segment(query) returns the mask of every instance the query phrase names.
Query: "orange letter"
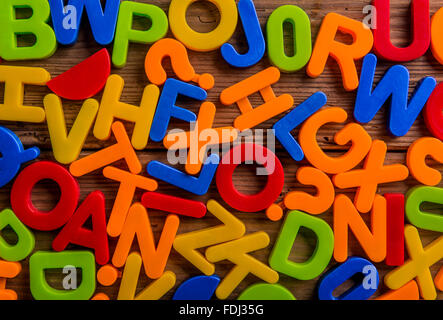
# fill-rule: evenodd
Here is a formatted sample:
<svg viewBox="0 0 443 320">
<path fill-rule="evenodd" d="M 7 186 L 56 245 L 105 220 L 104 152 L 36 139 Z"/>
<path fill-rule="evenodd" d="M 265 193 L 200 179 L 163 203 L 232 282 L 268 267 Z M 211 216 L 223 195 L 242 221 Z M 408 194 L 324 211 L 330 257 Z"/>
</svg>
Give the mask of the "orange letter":
<svg viewBox="0 0 443 320">
<path fill-rule="evenodd" d="M 441 31 L 443 27 L 443 7 L 436 12 L 432 18 L 431 23 L 431 45 L 432 53 L 436 60 L 441 64 L 443 64 L 443 44 L 442 40 L 443 38 L 441 32 Z"/>
<path fill-rule="evenodd" d="M 439 184 L 441 180 L 441 175 L 439 171 L 431 168 L 426 164 L 426 158 L 428 155 L 438 162 L 443 163 L 443 142 L 435 138 L 425 137 L 417 140 L 410 146 L 407 155 L 407 164 L 411 174 L 416 180 L 425 185 L 431 186 L 435 186 Z"/>
<path fill-rule="evenodd" d="M 107 226 L 107 232 L 112 237 L 117 237 L 121 234 L 128 212 L 133 201 L 135 190 L 138 188 L 149 191 L 155 191 L 158 187 L 157 181 L 144 177 L 140 175 L 136 175 L 126 171 L 118 169 L 112 166 L 104 167 L 103 173 L 104 177 L 120 182 L 120 185 Z"/>
<path fill-rule="evenodd" d="M 317 133 L 320 127 L 329 122 L 342 123 L 347 120 L 347 115 L 346 111 L 340 108 L 328 108 L 318 112 L 309 118 L 302 127 L 299 134 L 299 141 L 307 159 L 311 164 L 325 173 L 336 174 L 350 170 L 360 163 L 368 153 L 371 147 L 371 138 L 364 129 L 360 125 L 353 123 L 347 125 L 335 135 L 334 140 L 336 144 L 343 146 L 352 141 L 352 146 L 346 154 L 336 158 L 329 157 L 325 154 L 317 143 Z"/>
<path fill-rule="evenodd" d="M 350 228 L 371 261 L 376 262 L 380 262 L 384 260 L 386 256 L 386 249 L 387 229 L 386 202 L 385 198 L 379 195 L 375 196 L 374 204 L 371 215 L 372 233 L 369 230 L 361 216 L 347 196 L 343 195 L 337 195 L 334 205 L 334 234 L 335 238 L 334 245 L 334 257 L 337 262 L 344 262 L 348 257 L 348 227 Z"/>
<path fill-rule="evenodd" d="M 354 60 L 357 60 L 362 58 L 371 51 L 373 44 L 373 36 L 371 30 L 365 27 L 363 23 L 335 13 L 329 13 L 323 20 L 310 61 L 307 68 L 307 72 L 309 76 L 315 78 L 322 74 L 329 56 L 333 57 L 339 65 L 342 75 L 344 88 L 348 91 L 355 90 L 359 84 L 358 76 Z M 353 38 L 353 43 L 349 45 L 334 41 L 338 31 L 351 34 Z"/>
<path fill-rule="evenodd" d="M 364 214 L 370 211 L 376 194 L 378 185 L 383 183 L 387 183 L 406 180 L 409 175 L 409 171 L 406 166 L 399 164 L 384 166 L 387 149 L 386 143 L 380 140 L 375 140 L 373 143 L 364 165 L 365 168 L 337 174 L 333 179 L 334 184 L 339 188 L 344 189 L 358 187 L 354 201 L 356 209 Z"/>
<path fill-rule="evenodd" d="M 143 260 L 145 271 L 147 276 L 153 279 L 157 279 L 161 277 L 165 268 L 179 224 L 179 218 L 175 215 L 168 215 L 156 250 L 155 246 L 153 234 L 147 211 L 142 204 L 136 203 L 130 209 L 121 235 L 118 242 L 111 262 L 117 267 L 122 267 L 125 263 L 132 245 L 135 234 L 137 238 Z"/>
<path fill-rule="evenodd" d="M 165 147 L 169 150 L 173 150 L 172 148 L 182 149 L 189 148 L 188 156 L 185 168 L 187 173 L 194 175 L 200 172 L 207 153 L 207 147 L 211 145 L 229 143 L 235 141 L 238 136 L 238 131 L 232 127 L 227 127 L 213 128 L 213 124 L 216 112 L 216 108 L 214 104 L 210 102 L 204 102 L 201 106 L 194 130 L 190 132 L 171 133 L 166 136 L 163 141 Z M 226 130 L 232 133 L 226 140 L 223 131 Z M 186 145 L 178 143 L 173 143 L 177 141 L 187 141 Z"/>
<path fill-rule="evenodd" d="M 121 122 L 114 122 L 112 125 L 112 130 L 117 141 L 117 143 L 109 147 L 100 150 L 92 154 L 71 163 L 70 168 L 71 174 L 76 177 L 82 176 L 124 158 L 129 168 L 132 173 L 136 174 L 141 173 L 142 167 L 130 142 L 124 126 Z"/>
<path fill-rule="evenodd" d="M 333 205 L 335 194 L 334 187 L 329 177 L 323 172 L 317 169 L 310 167 L 303 167 L 298 169 L 297 174 L 297 179 L 301 184 L 308 185 L 312 185 L 316 187 L 318 191 L 316 197 L 304 192 L 297 191 L 288 193 L 285 197 L 284 203 L 287 208 L 291 210 L 300 210 L 312 214 L 321 214 L 328 210 Z"/>
</svg>

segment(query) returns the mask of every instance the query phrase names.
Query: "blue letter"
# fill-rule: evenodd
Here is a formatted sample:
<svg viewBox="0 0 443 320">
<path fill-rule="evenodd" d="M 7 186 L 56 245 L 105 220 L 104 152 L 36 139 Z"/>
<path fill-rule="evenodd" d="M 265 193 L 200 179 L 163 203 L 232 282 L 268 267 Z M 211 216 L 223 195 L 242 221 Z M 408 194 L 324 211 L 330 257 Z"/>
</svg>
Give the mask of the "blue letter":
<svg viewBox="0 0 443 320">
<path fill-rule="evenodd" d="M 231 44 L 225 43 L 221 48 L 221 53 L 224 59 L 231 65 L 239 68 L 252 66 L 259 62 L 264 55 L 266 48 L 266 46 L 263 34 L 253 1 L 251 0 L 240 0 L 238 4 L 238 9 L 249 48 L 248 53 L 241 55 L 237 53 L 237 52 Z"/>
<path fill-rule="evenodd" d="M 64 45 L 71 45 L 75 43 L 78 37 L 79 29 L 84 7 L 86 7 L 87 14 L 95 41 L 101 45 L 108 45 L 113 41 L 114 37 L 117 20 L 120 4 L 120 0 L 107 0 L 104 13 L 100 0 L 69 0 L 66 8 L 64 5 L 64 0 L 49 0 L 54 29 L 58 42 Z M 71 19 L 76 19 L 68 25 L 65 20 L 70 15 Z"/>
<path fill-rule="evenodd" d="M 406 135 L 423 108 L 436 85 L 436 80 L 431 77 L 424 78 L 418 83 L 408 105 L 409 72 L 404 66 L 396 65 L 390 68 L 374 90 L 372 91 L 377 60 L 376 55 L 370 54 L 364 58 L 360 82 L 355 105 L 354 116 L 357 121 L 361 123 L 367 123 L 371 121 L 379 110 L 388 100 L 391 96 L 390 107 L 390 113 L 389 128 L 392 134 L 399 137 Z"/>
</svg>

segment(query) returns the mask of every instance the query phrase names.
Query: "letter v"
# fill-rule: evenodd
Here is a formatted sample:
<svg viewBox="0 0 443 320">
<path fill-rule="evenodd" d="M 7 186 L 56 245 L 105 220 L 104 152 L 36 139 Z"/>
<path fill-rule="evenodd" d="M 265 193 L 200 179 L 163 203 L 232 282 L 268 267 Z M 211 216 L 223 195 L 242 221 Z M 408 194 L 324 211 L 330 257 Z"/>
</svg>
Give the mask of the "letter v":
<svg viewBox="0 0 443 320">
<path fill-rule="evenodd" d="M 367 123 L 371 121 L 383 105 L 391 98 L 390 103 L 390 112 L 389 129 L 392 134 L 399 137 L 406 135 L 426 103 L 430 96 L 436 86 L 436 80 L 432 77 L 425 77 L 418 83 L 412 96 L 408 104 L 409 74 L 408 69 L 401 65 L 396 65 L 390 68 L 379 83 L 375 89 L 371 92 L 373 86 L 377 60 L 376 56 L 372 54 L 368 54 L 364 59 L 361 73 L 360 84 L 358 89 L 354 112 L 354 116 L 357 121 L 361 123 Z"/>
<path fill-rule="evenodd" d="M 57 95 L 49 94 L 44 99 L 44 106 L 46 114 L 46 119 L 54 156 L 57 161 L 63 164 L 68 164 L 78 159 L 88 134 L 92 126 L 98 111 L 99 103 L 93 99 L 89 99 L 85 101 L 73 125 L 68 136 L 66 126 L 61 99 Z"/>
</svg>

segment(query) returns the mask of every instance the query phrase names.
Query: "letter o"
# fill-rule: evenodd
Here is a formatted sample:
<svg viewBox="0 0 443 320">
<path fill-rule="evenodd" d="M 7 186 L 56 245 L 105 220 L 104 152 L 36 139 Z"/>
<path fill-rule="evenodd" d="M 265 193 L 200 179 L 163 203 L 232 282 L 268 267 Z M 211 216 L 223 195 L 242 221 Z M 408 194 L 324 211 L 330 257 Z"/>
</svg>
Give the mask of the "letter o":
<svg viewBox="0 0 443 320">
<path fill-rule="evenodd" d="M 236 4 L 234 0 L 205 0 L 214 4 L 218 8 L 221 17 L 219 25 L 213 31 L 206 33 L 197 32 L 190 27 L 186 20 L 186 13 L 190 5 L 198 0 L 172 0 L 169 9 L 169 21 L 171 30 L 175 37 L 191 50 L 206 52 L 215 50 L 219 48 L 231 38 L 236 28 L 238 20 L 238 13 Z"/>
<path fill-rule="evenodd" d="M 26 225 L 31 228 L 42 231 L 50 231 L 55 230 L 61 227 L 67 222 L 74 212 L 77 206 L 80 192 L 78 183 L 69 172 L 64 167 L 53 162 L 41 161 L 30 165 L 21 172 L 14 183 L 11 192 L 11 205 L 14 212 L 19 219 Z M 31 193 L 35 185 L 40 181 L 46 179 L 53 180 L 59 185 L 61 193 L 60 198 L 56 206 L 50 212 L 43 212 L 37 209 L 33 204 L 31 198 Z"/>
<path fill-rule="evenodd" d="M 228 152 L 222 158 L 216 173 L 216 182 L 219 193 L 225 202 L 235 209 L 245 212 L 256 212 L 264 210 L 270 206 L 277 200 L 283 189 L 284 181 L 284 173 L 282 165 L 279 159 L 268 149 L 260 145 L 252 144 L 242 144 L 234 147 Z M 240 159 L 242 163 L 246 161 L 252 160 L 259 164 L 264 166 L 268 173 L 268 180 L 264 189 L 260 192 L 254 195 L 246 195 L 238 192 L 234 186 L 232 179 L 233 173 L 240 163 L 235 163 L 234 158 L 241 151 Z M 264 161 L 267 159 L 273 161 L 275 165 L 272 173 L 268 161 Z M 247 148 L 254 151 L 252 157 L 246 154 Z M 264 157 L 257 157 L 258 151 Z"/>
</svg>

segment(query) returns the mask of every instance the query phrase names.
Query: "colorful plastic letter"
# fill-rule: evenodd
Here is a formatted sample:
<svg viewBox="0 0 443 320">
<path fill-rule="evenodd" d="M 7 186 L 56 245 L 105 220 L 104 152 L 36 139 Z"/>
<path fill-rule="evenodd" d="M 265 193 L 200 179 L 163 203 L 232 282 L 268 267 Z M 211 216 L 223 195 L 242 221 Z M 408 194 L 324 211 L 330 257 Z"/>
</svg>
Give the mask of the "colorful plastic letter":
<svg viewBox="0 0 443 320">
<path fill-rule="evenodd" d="M 3 59 L 11 61 L 16 60 L 44 59 L 52 56 L 56 49 L 57 43 L 54 32 L 50 26 L 46 23 L 49 19 L 50 13 L 50 6 L 46 0 L 35 0 L 31 1 L 15 0 L 5 0 L 0 2 L 0 25 L 2 32 L 2 36 L 0 40 L 0 52 Z M 31 46 L 20 46 L 17 42 L 17 36 L 23 34 L 32 34 L 35 39 L 35 43 Z M 32 9 L 32 14 L 29 18 L 21 19 L 16 17 L 16 9 L 23 7 Z"/>
<path fill-rule="evenodd" d="M 439 232 L 443 232 L 443 216 L 434 213 L 422 211 L 421 208 L 422 203 L 428 202 L 433 203 L 442 204 L 443 188 L 422 186 L 423 187 L 415 187 L 409 190 L 406 196 L 406 215 L 409 221 L 415 226 L 422 229 Z"/>
<path fill-rule="evenodd" d="M 140 173 L 142 169 L 140 162 L 132 146 L 125 129 L 124 125 L 120 122 L 114 122 L 112 125 L 112 131 L 116 139 L 117 143 L 111 146 L 96 152 L 81 159 L 75 161 L 71 164 L 69 169 L 72 174 L 77 177 L 82 176 L 119 160 L 124 159 L 126 162 L 131 173 L 136 174 Z"/>
<path fill-rule="evenodd" d="M 276 137 L 294 160 L 299 161 L 303 160 L 304 154 L 302 149 L 299 144 L 291 134 L 291 131 L 298 127 L 301 124 L 324 106 L 327 102 L 327 96 L 322 92 L 315 93 L 301 104 L 276 123 L 273 127 Z"/>
<path fill-rule="evenodd" d="M 436 288 L 441 291 L 443 291 L 443 267 L 441 267 L 434 280 Z"/>
<path fill-rule="evenodd" d="M 205 300 L 209 301 L 212 297 L 216 289 L 220 282 L 220 278 L 215 275 L 211 276 L 198 276 L 187 280 L 182 284 L 180 286 L 175 293 L 172 300 L 190 300 L 197 301 L 195 300 L 205 301 Z"/>
<path fill-rule="evenodd" d="M 158 300 L 166 294 L 170 290 L 173 288 L 176 282 L 176 277 L 173 272 L 167 271 L 158 279 L 154 281 L 137 295 L 136 292 L 142 264 L 142 257 L 137 253 L 133 252 L 128 257 L 126 262 L 120 287 L 118 294 L 117 300 Z"/>
<path fill-rule="evenodd" d="M 33 234 L 17 217 L 12 210 L 6 209 L 0 212 L 0 258 L 5 260 L 14 262 L 24 260 L 31 253 L 34 248 L 35 244 L 35 238 Z M 8 226 L 11 228 L 17 236 L 18 240 L 16 244 L 10 245 L 1 235 L 1 230 Z"/>
<path fill-rule="evenodd" d="M 175 37 L 191 50 L 206 52 L 216 50 L 229 40 L 233 34 L 236 28 L 238 20 L 238 14 L 236 4 L 234 0 L 208 0 L 216 6 L 220 13 L 220 21 L 217 27 L 213 31 L 204 33 L 197 32 L 189 26 L 187 22 L 186 13 L 189 7 L 196 0 L 171 0 L 169 8 L 169 21 L 171 30 Z"/>
<path fill-rule="evenodd" d="M 185 199 L 155 192 L 147 192 L 142 195 L 141 202 L 145 208 L 150 209 L 159 210 L 174 214 L 196 218 L 203 218 L 206 214 L 207 209 L 204 203 L 198 201 Z"/>
<path fill-rule="evenodd" d="M 378 297 L 374 300 L 399 300 L 403 301 L 410 300 L 419 300 L 419 289 L 417 284 L 416 281 L 412 280 L 406 284 L 402 287 L 396 290 L 393 290 Z"/>
<path fill-rule="evenodd" d="M 284 171 L 281 163 L 274 153 L 265 147 L 257 144 L 243 144 L 234 146 L 229 152 L 224 154 L 216 174 L 216 183 L 219 192 L 224 201 L 237 210 L 245 212 L 258 212 L 266 209 L 274 203 L 280 195 L 283 189 L 284 183 Z M 242 163 L 252 161 L 263 166 L 265 172 L 258 172 L 262 175 L 268 175 L 267 183 L 264 189 L 260 192 L 254 195 L 245 194 L 238 192 L 233 183 L 233 175 L 236 168 Z"/>
<path fill-rule="evenodd" d="M 431 273 L 429 268 L 443 258 L 443 236 L 441 236 L 423 248 L 418 231 L 415 227 L 408 225 L 405 228 L 405 236 L 406 246 L 410 259 L 403 265 L 393 270 L 386 275 L 384 279 L 385 283 L 390 289 L 397 290 L 415 278 L 419 286 L 421 296 L 426 300 L 435 300 L 437 295 Z"/>
<path fill-rule="evenodd" d="M 5 82 L 4 102 L 0 106 L 0 120 L 5 121 L 15 121 L 37 123 L 42 123 L 45 119 L 45 113 L 43 109 L 39 107 L 27 106 L 23 106 L 24 92 L 24 85 L 34 85 L 43 86 L 50 80 L 51 76 L 45 69 L 41 68 L 6 66 L 1 65 L 0 68 L 0 82 Z"/>
<path fill-rule="evenodd" d="M 432 134 L 432 135 L 441 140 L 443 140 L 443 118 L 442 114 L 443 104 L 443 83 L 440 83 L 434 90 L 430 96 L 426 106 L 424 110 L 423 114 L 425 121 L 427 127 Z"/>
<path fill-rule="evenodd" d="M 311 77 L 316 78 L 322 74 L 329 56 L 333 57 L 337 62 L 340 68 L 343 80 L 343 85 L 346 91 L 353 91 L 358 87 L 359 83 L 358 76 L 355 64 L 355 60 L 359 60 L 371 51 L 373 44 L 373 36 L 371 30 L 366 27 L 362 22 L 334 13 L 328 13 L 323 20 L 314 48 L 311 59 L 307 67 L 307 74 Z M 336 35 L 339 30 L 352 35 L 353 39 L 353 43 L 349 45 L 339 42 L 335 40 Z"/>
<path fill-rule="evenodd" d="M 200 174 L 198 178 L 187 174 L 157 161 L 148 162 L 147 169 L 148 174 L 160 180 L 197 195 L 203 195 L 207 193 L 217 170 L 220 160 L 218 154 L 211 154 L 207 159 L 201 170 Z"/>
<path fill-rule="evenodd" d="M 207 204 L 207 209 L 219 220 L 223 223 L 223 225 L 195 231 L 178 235 L 173 243 L 174 249 L 184 257 L 203 273 L 208 276 L 214 274 L 215 270 L 215 266 L 206 260 L 202 254 L 197 249 L 207 247 L 241 238 L 245 233 L 246 228 L 242 221 L 238 219 L 214 200 L 209 200 Z"/>
<path fill-rule="evenodd" d="M 65 8 L 66 1 L 62 0 L 48 0 L 51 8 L 52 22 L 57 40 L 60 44 L 67 45 L 73 45 L 77 40 L 84 9 L 86 9 L 90 25 L 95 41 L 99 44 L 104 46 L 109 44 L 113 41 L 120 4 L 120 0 L 107 0 L 104 11 L 100 0 L 69 0 Z M 75 9 L 75 14 L 70 11 Z"/>
<path fill-rule="evenodd" d="M 25 150 L 20 140 L 15 134 L 15 133 L 4 127 L 0 127 L 0 155 L 2 156 L 0 159 L 0 188 L 4 186 L 10 182 L 20 170 L 21 164 L 35 159 L 40 155 L 40 151 L 38 147 L 33 147 Z"/>
<path fill-rule="evenodd" d="M 334 219 L 333 224 L 335 241 L 334 244 L 334 257 L 337 262 L 344 262 L 348 257 L 348 229 L 351 229 L 356 238 L 371 261 L 380 262 L 384 260 L 386 256 L 387 238 L 386 200 L 380 195 L 375 196 L 373 207 L 371 214 L 371 231 L 368 227 L 358 211 L 356 209 L 351 201 L 346 195 L 341 194 L 336 197 L 334 204 Z"/>
<path fill-rule="evenodd" d="M 134 197 L 135 192 L 137 188 L 150 191 L 154 191 L 159 187 L 156 181 L 142 176 L 133 174 L 129 172 L 121 170 L 117 168 L 109 166 L 104 168 L 103 173 L 104 177 L 120 182 L 119 190 L 115 199 L 112 211 L 109 217 L 107 228 L 108 234 L 112 237 L 118 237 L 122 232 L 126 218 Z"/>
<path fill-rule="evenodd" d="M 127 59 L 129 43 L 132 42 L 147 44 L 153 43 L 164 37 L 168 30 L 168 18 L 162 9 L 157 6 L 150 4 L 131 1 L 123 1 L 120 5 L 115 35 L 112 59 L 113 65 L 120 68 L 125 66 Z M 147 30 L 136 30 L 132 28 L 134 16 L 143 17 L 151 21 L 151 27 Z"/>
<path fill-rule="evenodd" d="M 12 209 L 16 215 L 24 224 L 33 229 L 44 231 L 51 231 L 62 227 L 70 218 L 74 212 L 77 206 L 80 191 L 78 183 L 72 175 L 62 166 L 52 162 L 45 161 L 41 161 L 32 164 L 22 170 L 16 179 L 11 190 L 11 203 Z M 58 184 L 60 191 L 60 198 L 56 206 L 48 212 L 38 210 L 33 204 L 31 198 L 31 193 L 35 185 L 42 180 L 52 180 Z"/>
<path fill-rule="evenodd" d="M 269 261 L 270 266 L 275 270 L 291 277 L 301 280 L 310 280 L 319 276 L 329 264 L 333 253 L 334 245 L 334 235 L 328 224 L 324 220 L 309 215 L 300 211 L 290 211 L 287 216 L 270 256 Z M 292 250 L 293 245 L 301 227 L 307 228 L 313 231 L 317 237 L 317 244 L 314 253 L 306 262 L 298 263 L 288 260 L 290 254 Z"/>
<path fill-rule="evenodd" d="M 268 54 L 269 58 L 274 65 L 284 72 L 294 72 L 299 70 L 305 66 L 309 61 L 312 52 L 311 25 L 309 17 L 304 10 L 297 6 L 293 5 L 283 5 L 272 12 L 268 19 L 267 26 L 267 32 Z M 283 30 L 284 23 L 291 23 L 293 31 L 294 56 L 286 56 Z"/>
<path fill-rule="evenodd" d="M 395 193 L 388 193 L 383 195 L 385 196 L 387 207 L 386 211 L 387 215 L 387 250 L 385 263 L 389 266 L 400 266 L 404 264 L 404 232 L 405 202 L 405 198 L 403 194 Z"/>
<path fill-rule="evenodd" d="M 337 174 L 333 177 L 333 181 L 336 187 L 343 189 L 358 187 L 354 201 L 355 207 L 362 213 L 370 212 L 377 190 L 379 184 L 389 183 L 398 181 L 402 181 L 408 178 L 409 174 L 408 168 L 402 164 L 384 165 L 387 149 L 386 143 L 380 140 L 374 140 L 371 148 L 364 164 L 363 169 L 357 169 Z"/>
<path fill-rule="evenodd" d="M 296 300 L 290 291 L 284 287 L 278 284 L 273 284 L 261 283 L 252 285 L 243 291 L 236 300 L 259 300 L 263 301 L 263 300 L 267 301 L 274 300 Z"/>
<path fill-rule="evenodd" d="M 435 59 L 441 64 L 443 64 L 443 44 L 441 40 L 441 35 L 440 31 L 443 27 L 443 8 L 440 8 L 433 16 L 431 20 L 431 45 L 432 53 Z"/>
<path fill-rule="evenodd" d="M 409 73 L 408 69 L 400 65 L 396 65 L 390 68 L 373 91 L 372 91 L 377 61 L 376 55 L 370 54 L 364 58 L 361 74 L 360 83 L 357 94 L 354 112 L 354 116 L 357 121 L 361 123 L 367 123 L 371 121 L 383 105 L 391 98 L 390 103 L 390 108 L 389 129 L 392 134 L 399 137 L 406 135 L 425 105 L 436 85 L 436 80 L 431 77 L 424 78 L 418 83 L 412 96 L 408 103 L 409 79 Z"/>
<path fill-rule="evenodd" d="M 225 43 L 221 48 L 221 53 L 224 59 L 232 66 L 242 68 L 251 67 L 260 61 L 264 55 L 266 50 L 266 44 L 258 17 L 256 11 L 254 3 L 252 0 L 239 0 L 238 5 L 238 12 L 240 16 L 249 48 L 248 52 L 244 54 L 239 54 L 231 44 Z"/>
<path fill-rule="evenodd" d="M 169 56 L 172 67 L 176 75 L 181 81 L 188 82 L 192 81 L 198 84 L 203 90 L 210 90 L 214 85 L 214 79 L 212 75 L 207 73 L 202 75 L 196 74 L 194 69 L 189 61 L 188 53 L 185 46 L 180 42 L 174 39 L 166 38 L 158 41 L 152 45 L 147 54 L 145 60 L 145 72 L 150 82 L 159 86 L 164 84 L 167 79 L 167 74 L 162 65 L 163 60 Z"/>
<path fill-rule="evenodd" d="M 141 102 L 139 107 L 134 106 L 126 103 L 120 102 L 120 98 L 124 87 L 124 79 L 118 75 L 111 75 L 107 81 L 100 105 L 94 130 L 94 136 L 100 140 L 107 140 L 111 133 L 111 129 L 115 118 L 129 121 L 135 123 L 132 139 L 132 144 L 135 149 L 140 150 L 145 149 L 148 142 L 150 132 L 160 93 L 159 88 L 154 85 L 147 85 L 144 90 Z"/>
<path fill-rule="evenodd" d="M 183 95 L 187 97 L 201 101 L 205 100 L 207 97 L 206 91 L 196 86 L 174 79 L 168 79 L 165 83 L 158 103 L 150 133 L 150 137 L 154 142 L 159 142 L 163 140 L 167 131 L 171 117 L 172 117 L 189 122 L 197 121 L 197 116 L 192 112 L 186 109 L 176 106 L 176 101 L 179 95 Z"/>
<path fill-rule="evenodd" d="M 168 215 L 157 247 L 155 247 L 154 238 L 148 214 L 146 210 L 140 203 L 136 203 L 130 209 L 124 225 L 123 230 L 117 244 L 112 260 L 113 265 L 117 267 L 122 267 L 125 263 L 132 245 L 135 236 L 137 236 L 139 246 L 143 261 L 145 272 L 148 277 L 153 279 L 157 279 L 161 277 L 165 268 L 179 224 L 179 218 L 175 215 Z"/>
<path fill-rule="evenodd" d="M 338 157 L 331 157 L 325 154 L 317 143 L 317 133 L 320 127 L 329 122 L 338 123 L 342 123 L 346 121 L 347 117 L 346 111 L 340 108 L 328 108 L 319 111 L 309 118 L 303 125 L 299 133 L 299 141 L 306 158 L 311 164 L 325 173 L 334 174 L 350 170 L 359 164 L 364 158 L 370 150 L 372 140 L 368 133 L 360 125 L 353 123 L 347 125 L 333 136 L 335 143 L 339 145 L 344 146 L 352 141 L 352 146 L 346 154 Z"/>
<path fill-rule="evenodd" d="M 290 192 L 285 196 L 284 201 L 285 207 L 291 210 L 298 210 L 316 215 L 326 212 L 333 204 L 335 197 L 335 191 L 332 182 L 327 174 L 315 168 L 309 167 L 302 167 L 297 170 L 296 176 L 299 183 L 306 185 L 312 185 L 317 188 L 317 194 L 313 196 L 305 192 L 297 191 Z"/>
<path fill-rule="evenodd" d="M 426 158 L 429 156 L 438 162 L 443 164 L 443 142 L 439 139 L 428 137 L 424 137 L 418 139 L 411 144 L 408 150 L 407 157 L 407 165 L 412 176 L 421 183 L 428 186 L 435 186 L 439 184 L 442 178 L 439 171 L 431 168 L 426 163 Z"/>
<path fill-rule="evenodd" d="M 0 301 L 7 300 L 16 300 L 18 299 L 16 291 L 8 289 L 6 289 L 6 280 L 9 279 L 14 278 L 18 276 L 22 269 L 21 264 L 17 262 L 12 262 L 4 261 L 0 260 Z"/>
<path fill-rule="evenodd" d="M 377 270 L 373 264 L 365 259 L 357 257 L 350 257 L 347 261 L 331 270 L 325 274 L 320 283 L 318 289 L 318 296 L 320 300 L 368 300 L 375 292 L 379 284 L 379 275 Z M 369 267 L 373 270 L 376 270 L 376 283 L 370 283 L 373 285 L 368 288 L 364 288 L 363 283 L 354 285 L 353 287 L 338 297 L 333 296 L 333 291 L 343 283 L 355 275 L 365 271 L 365 267 Z"/>
<path fill-rule="evenodd" d="M 56 251 L 63 251 L 70 243 L 93 249 L 95 252 L 95 258 L 98 264 L 103 265 L 107 263 L 109 258 L 108 238 L 106 232 L 106 224 L 105 201 L 104 194 L 100 191 L 96 191 L 89 194 L 57 236 L 52 243 L 52 248 Z M 92 219 L 92 230 L 83 227 L 83 226 L 90 216 Z"/>
<path fill-rule="evenodd" d="M 14 278 L 21 272 L 22 268 L 21 269 L 21 264 L 17 262 L 13 262 L 0 260 L 0 278 L 5 278 L 9 279 Z"/>
<path fill-rule="evenodd" d="M 102 49 L 85 60 L 63 73 L 47 82 L 47 85 L 54 93 L 63 98 L 71 100 L 84 100 L 94 96 L 103 89 L 110 74 L 111 70 L 111 66 L 110 57 L 107 49 Z"/>
<path fill-rule="evenodd" d="M 290 109 L 294 103 L 292 96 L 288 94 L 284 94 L 278 97 L 275 94 L 271 86 L 279 81 L 280 77 L 280 71 L 274 67 L 270 67 L 222 91 L 220 98 L 221 104 L 228 105 L 237 104 L 242 114 L 234 120 L 234 127 L 241 131 L 252 128 Z M 249 101 L 248 97 L 258 91 L 264 100 L 264 104 L 254 109 Z"/>
<path fill-rule="evenodd" d="M 400 48 L 394 46 L 390 39 L 391 32 L 390 25 L 390 0 L 372 0 L 376 10 L 376 28 L 373 29 L 374 41 L 374 51 L 382 58 L 390 61 L 403 62 L 414 60 L 424 55 L 428 49 L 431 41 L 430 12 L 429 1 L 425 0 L 413 0 L 411 12 L 412 14 L 411 20 L 413 41 L 409 46 Z"/>
<path fill-rule="evenodd" d="M 44 99 L 44 104 L 46 115 L 46 119 L 54 156 L 55 159 L 60 163 L 65 164 L 69 164 L 78 159 L 89 132 L 92 127 L 99 108 L 98 102 L 94 99 L 87 99 L 84 103 L 68 135 L 67 131 L 61 98 L 53 94 L 48 94 Z"/>
<path fill-rule="evenodd" d="M 13 290 L 5 289 L 1 289 L 0 292 L 0 301 L 11 301 L 18 300 L 18 298 L 17 293 Z M 7 281 L 1 280 L 4 282 L 6 282 Z M 7 285 L 3 286 L 6 287 L 6 286 Z"/>
<path fill-rule="evenodd" d="M 29 261 L 30 283 L 30 287 L 32 295 L 36 300 L 89 300 L 92 296 L 95 290 L 96 285 L 95 278 L 95 262 L 94 255 L 88 251 L 75 251 L 51 252 L 39 251 L 32 255 Z M 82 279 L 80 284 L 75 290 L 59 290 L 55 289 L 48 284 L 45 277 L 45 271 L 49 269 L 62 269 L 67 266 L 71 266 L 82 271 Z"/>
<path fill-rule="evenodd" d="M 189 148 L 188 156 L 185 166 L 186 172 L 190 174 L 197 174 L 199 173 L 207 155 L 209 146 L 230 143 L 238 139 L 238 131 L 232 127 L 228 127 L 212 128 L 216 113 L 216 108 L 214 104 L 210 102 L 204 102 L 200 108 L 197 120 L 195 123 L 191 123 L 192 131 L 173 133 L 166 135 L 163 141 L 165 147 L 169 150 Z M 229 131 L 229 135 L 223 134 Z M 186 144 L 180 143 L 185 140 Z"/>
<path fill-rule="evenodd" d="M 238 239 L 211 247 L 206 250 L 206 258 L 211 262 L 218 262 L 224 260 L 228 260 L 236 265 L 225 277 L 216 290 L 216 297 L 223 300 L 229 297 L 232 292 L 241 282 L 250 273 L 269 283 L 277 283 L 279 279 L 279 274 L 266 265 L 251 256 L 248 253 L 266 248 L 269 244 L 270 240 L 268 235 L 264 232 L 257 232 Z"/>
</svg>

